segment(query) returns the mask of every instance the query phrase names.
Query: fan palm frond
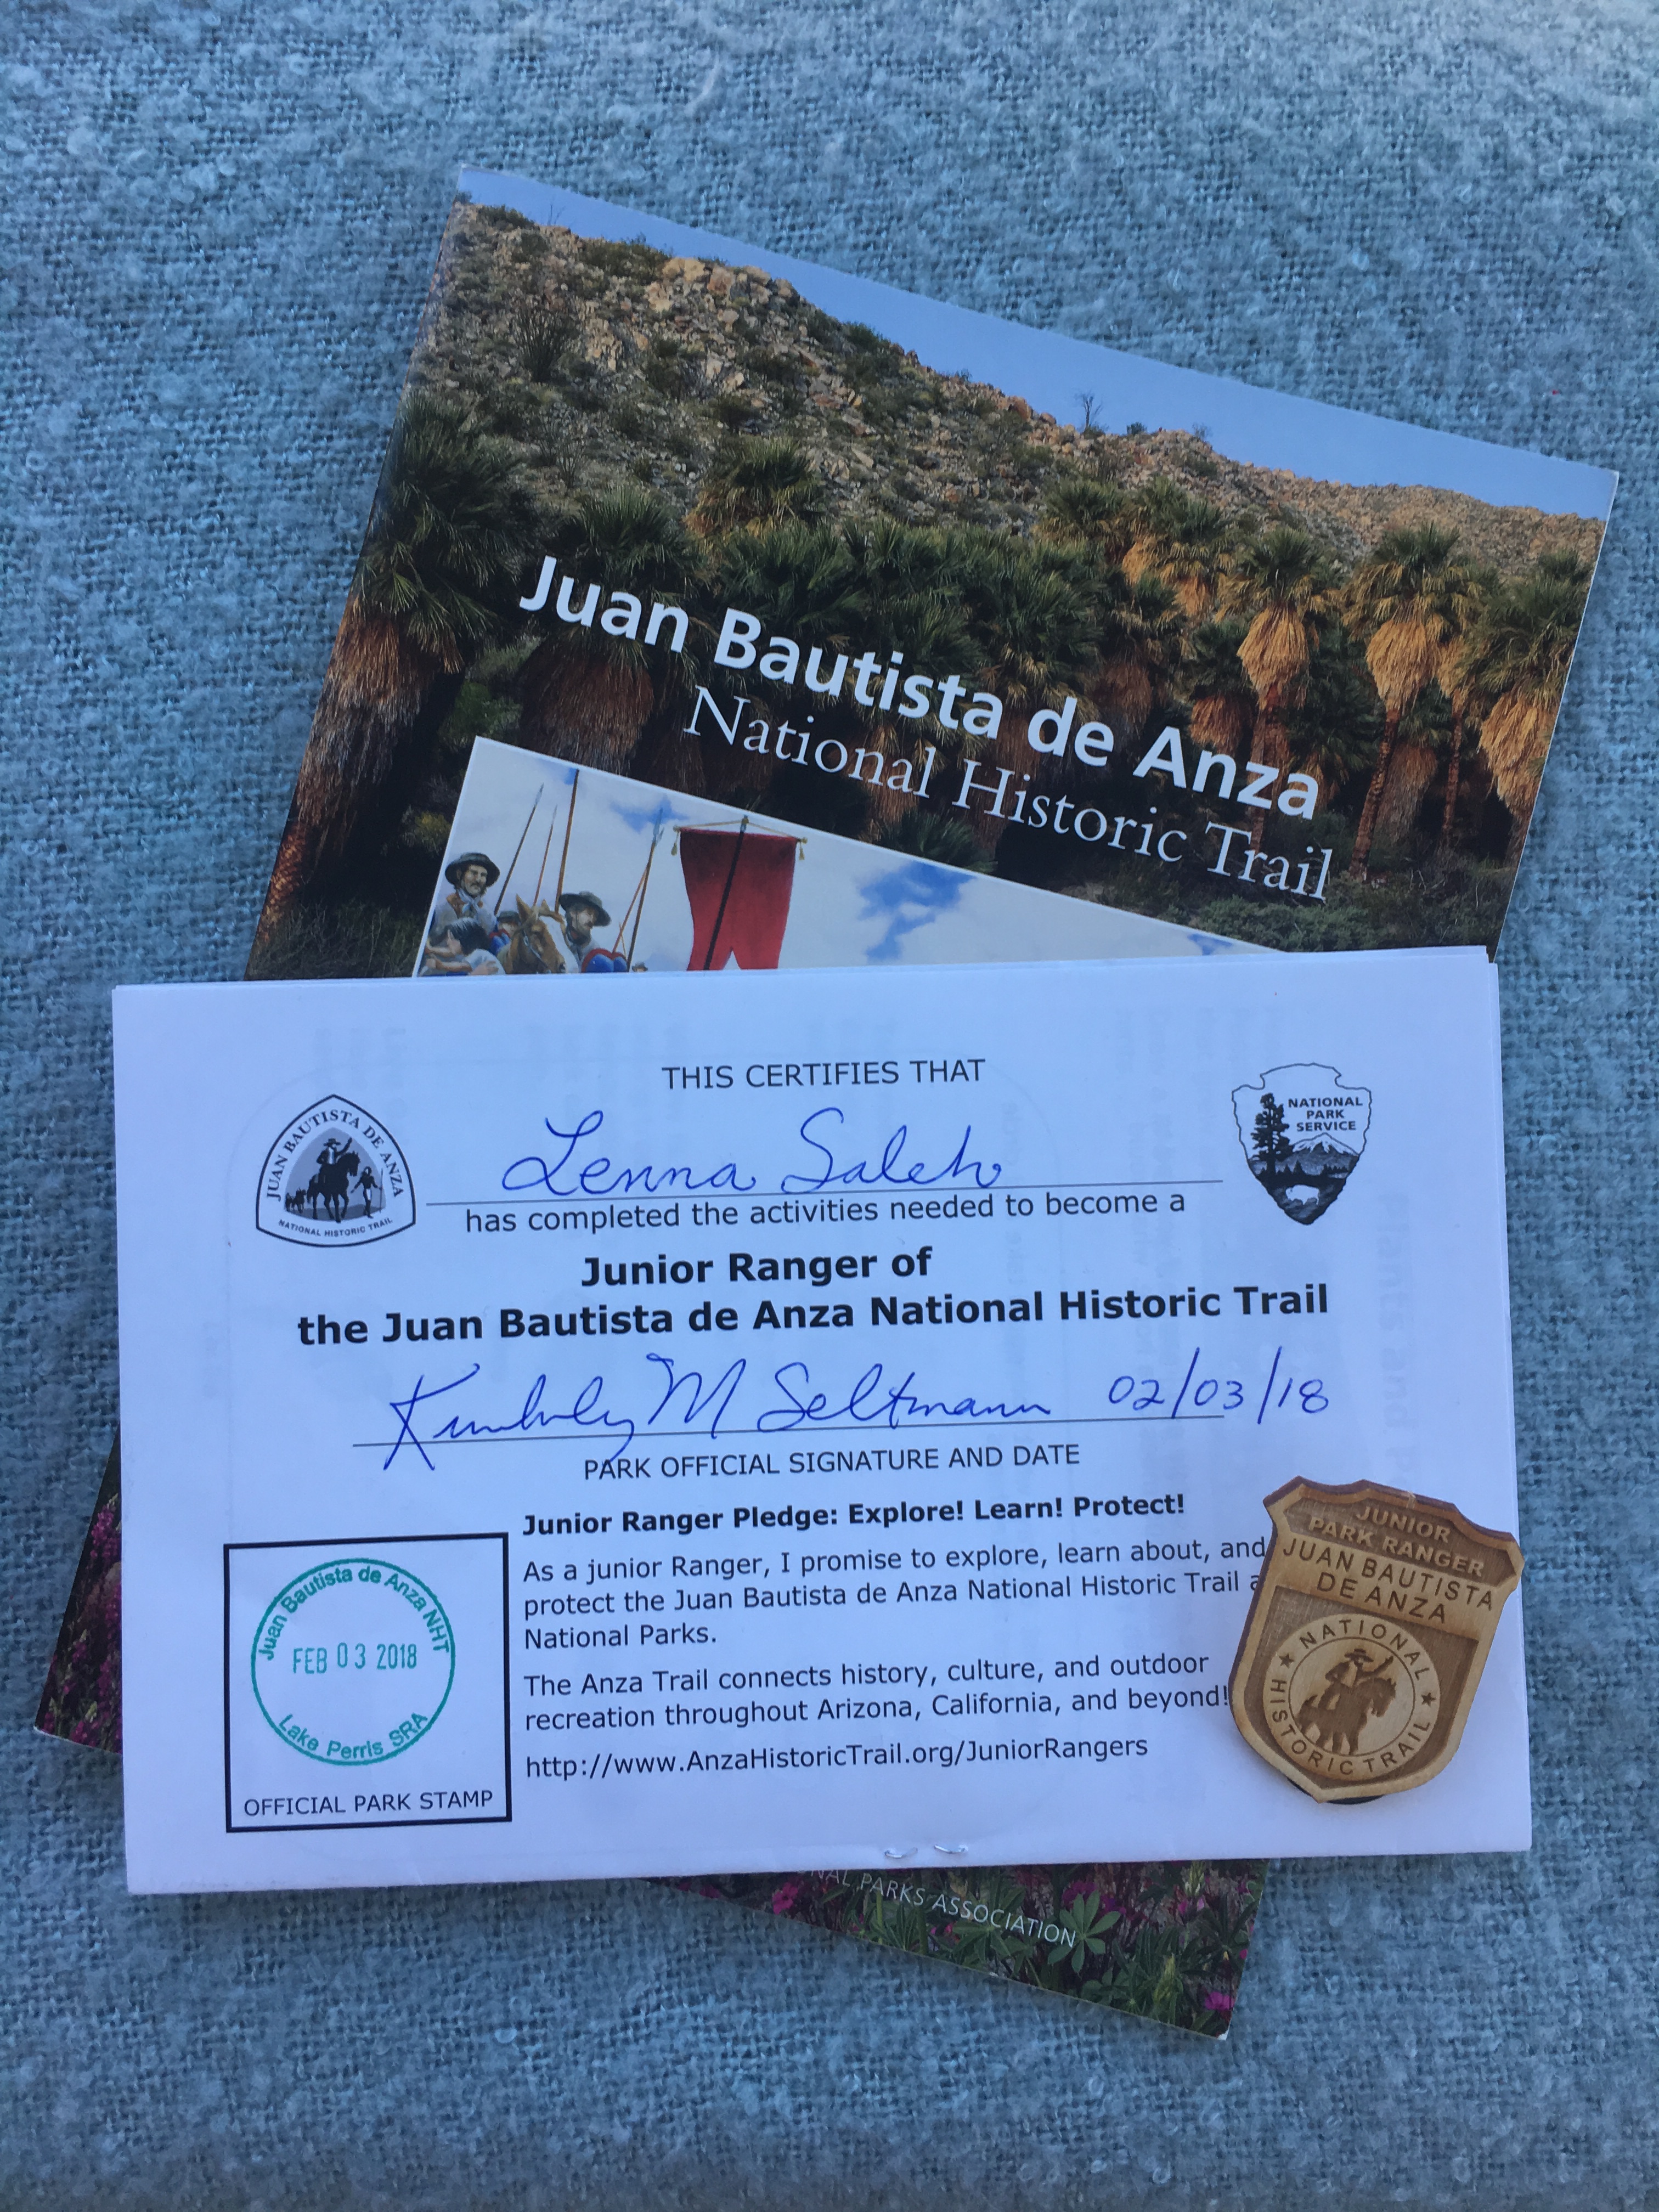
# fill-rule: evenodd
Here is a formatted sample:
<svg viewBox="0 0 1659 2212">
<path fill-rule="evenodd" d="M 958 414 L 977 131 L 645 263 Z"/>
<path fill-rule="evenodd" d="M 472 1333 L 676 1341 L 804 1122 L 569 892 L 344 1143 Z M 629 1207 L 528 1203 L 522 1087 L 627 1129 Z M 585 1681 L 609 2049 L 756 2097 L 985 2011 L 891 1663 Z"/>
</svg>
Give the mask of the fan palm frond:
<svg viewBox="0 0 1659 2212">
<path fill-rule="evenodd" d="M 721 538 L 737 530 L 762 528 L 789 521 L 810 523 L 822 514 L 825 488 L 810 460 L 792 439 L 775 437 L 732 440 L 717 453 L 687 522 L 693 532 L 706 538 Z"/>
</svg>

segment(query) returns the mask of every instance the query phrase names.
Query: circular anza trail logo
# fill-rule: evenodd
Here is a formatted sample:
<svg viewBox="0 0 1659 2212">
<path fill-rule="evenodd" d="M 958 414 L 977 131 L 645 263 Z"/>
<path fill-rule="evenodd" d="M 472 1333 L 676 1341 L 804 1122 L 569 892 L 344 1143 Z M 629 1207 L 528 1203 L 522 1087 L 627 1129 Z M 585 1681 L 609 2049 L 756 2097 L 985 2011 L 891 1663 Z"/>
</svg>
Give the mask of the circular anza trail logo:
<svg viewBox="0 0 1659 2212">
<path fill-rule="evenodd" d="M 454 1638 L 448 1616 L 430 1587 L 407 1570 L 385 1559 L 343 1556 L 312 1566 L 276 1593 L 260 1620 L 251 1656 L 252 1684 L 261 1711 L 272 1729 L 295 1750 L 320 1762 L 339 1766 L 369 1765 L 399 1755 L 429 1732 L 447 1699 L 454 1675 Z"/>
<path fill-rule="evenodd" d="M 1422 1749 L 1440 1716 L 1441 1686 L 1436 1666 L 1421 1645 L 1392 1622 L 1361 1612 L 1328 1615 L 1294 1632 L 1277 1646 L 1265 1688 L 1264 1710 L 1270 1730 L 1284 1753 L 1306 1772 L 1325 1778 L 1380 1774 L 1397 1769 Z"/>
</svg>

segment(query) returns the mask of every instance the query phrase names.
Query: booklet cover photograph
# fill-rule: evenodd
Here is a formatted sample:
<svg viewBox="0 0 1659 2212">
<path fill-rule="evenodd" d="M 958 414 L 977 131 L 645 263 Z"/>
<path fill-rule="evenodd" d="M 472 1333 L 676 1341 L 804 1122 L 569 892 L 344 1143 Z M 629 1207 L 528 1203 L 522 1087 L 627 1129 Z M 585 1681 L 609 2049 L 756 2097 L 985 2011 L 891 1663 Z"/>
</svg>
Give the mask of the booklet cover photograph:
<svg viewBox="0 0 1659 2212">
<path fill-rule="evenodd" d="M 1498 503 L 1443 484 L 1322 480 L 1235 458 L 1205 425 L 1106 420 L 1098 394 L 1078 392 L 1070 422 L 973 373 L 938 370 L 866 322 L 828 313 L 787 277 L 568 228 L 462 197 L 451 219 L 261 921 L 252 975 L 408 972 L 475 735 L 873 844 L 1242 940 L 1301 950 L 1497 940 L 1538 789 L 1611 494 L 1605 472 L 1542 463 L 1578 509 Z M 1449 449 L 1448 476 L 1490 479 L 1498 449 L 1407 430 L 1400 440 Z M 1355 453 L 1386 446 L 1395 427 L 1352 416 Z M 1036 368 L 1051 349 L 1095 351 L 1019 332 Z"/>
</svg>

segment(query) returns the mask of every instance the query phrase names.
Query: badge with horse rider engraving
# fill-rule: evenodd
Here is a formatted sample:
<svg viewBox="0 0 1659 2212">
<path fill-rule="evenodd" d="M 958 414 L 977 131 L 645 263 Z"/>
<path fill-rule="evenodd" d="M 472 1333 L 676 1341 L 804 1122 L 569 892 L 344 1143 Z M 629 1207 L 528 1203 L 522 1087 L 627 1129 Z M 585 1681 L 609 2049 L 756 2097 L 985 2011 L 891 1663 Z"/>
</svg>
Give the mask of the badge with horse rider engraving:
<svg viewBox="0 0 1659 2212">
<path fill-rule="evenodd" d="M 1232 1715 L 1247 1742 L 1281 1773 L 1321 1802 L 1357 1802 L 1416 1787 L 1438 1775 L 1456 1751 L 1505 1600 L 1518 1586 L 1524 1561 L 1514 1537 L 1475 1525 L 1451 1504 L 1371 1483 L 1331 1487 L 1297 1479 L 1264 1500 L 1274 1530 L 1228 1684 Z"/>
</svg>

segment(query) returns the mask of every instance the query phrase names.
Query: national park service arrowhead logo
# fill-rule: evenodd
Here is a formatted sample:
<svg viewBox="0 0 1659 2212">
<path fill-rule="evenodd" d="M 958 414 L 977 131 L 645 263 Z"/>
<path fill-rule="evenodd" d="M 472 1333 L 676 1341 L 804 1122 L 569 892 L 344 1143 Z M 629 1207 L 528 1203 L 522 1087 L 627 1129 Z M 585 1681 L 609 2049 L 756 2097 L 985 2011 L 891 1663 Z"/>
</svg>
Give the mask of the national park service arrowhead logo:
<svg viewBox="0 0 1659 2212">
<path fill-rule="evenodd" d="M 1322 1802 L 1363 1800 L 1417 1787 L 1439 1773 L 1455 1753 L 1505 1600 L 1518 1585 L 1523 1560 L 1513 1537 L 1478 1526 L 1448 1503 L 1370 1483 L 1331 1488 L 1297 1479 L 1264 1500 L 1274 1529 L 1228 1686 L 1231 1712 L 1248 1744 L 1289 1779 Z"/>
<path fill-rule="evenodd" d="M 1364 1151 L 1370 1115 L 1371 1094 L 1369 1089 L 1346 1081 L 1334 1067 L 1321 1064 L 1291 1064 L 1270 1069 L 1255 1083 L 1239 1085 L 1231 1094 L 1238 1133 L 1251 1171 L 1288 1218 L 1310 1224 L 1335 1203 Z"/>
<path fill-rule="evenodd" d="M 381 1240 L 411 1226 L 416 1216 L 412 1180 L 398 1145 L 376 1117 L 343 1097 L 331 1094 L 295 1117 L 273 1143 L 260 1174 L 256 1211 L 258 1230 L 290 1243 L 326 1248 L 353 1246 Z"/>
</svg>

